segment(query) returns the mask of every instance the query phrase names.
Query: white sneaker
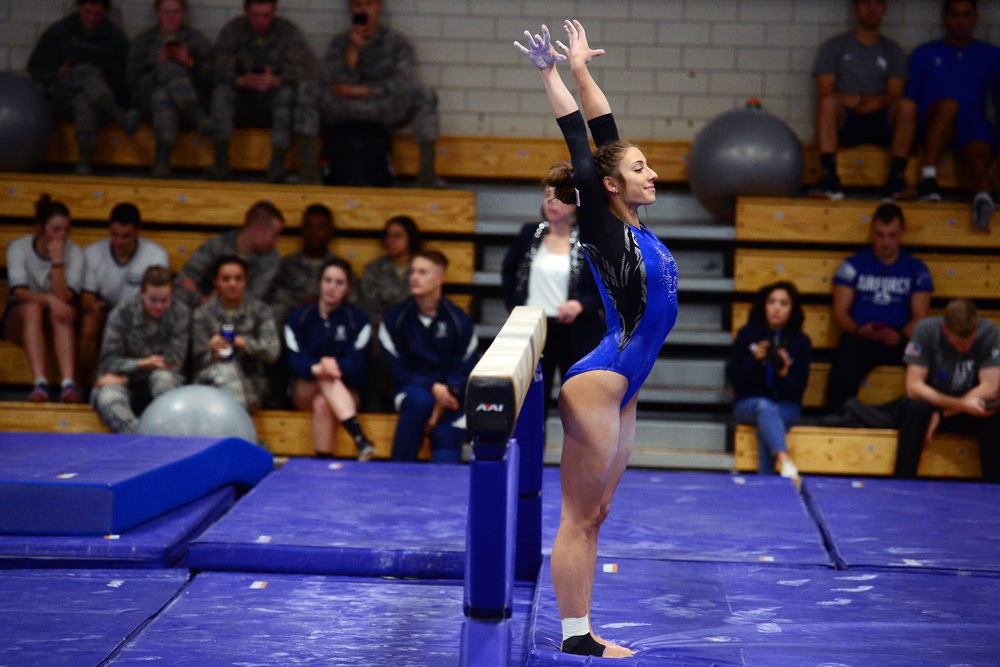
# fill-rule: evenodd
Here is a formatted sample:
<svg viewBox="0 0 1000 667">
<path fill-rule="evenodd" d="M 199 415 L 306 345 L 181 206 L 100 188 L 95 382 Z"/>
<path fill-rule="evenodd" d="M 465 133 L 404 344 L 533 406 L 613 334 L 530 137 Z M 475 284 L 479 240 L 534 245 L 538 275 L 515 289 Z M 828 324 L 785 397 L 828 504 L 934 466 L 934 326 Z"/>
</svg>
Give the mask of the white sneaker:
<svg viewBox="0 0 1000 667">
<path fill-rule="evenodd" d="M 784 458 L 780 467 L 780 475 L 783 477 L 794 480 L 799 480 L 799 471 L 791 458 Z"/>
</svg>

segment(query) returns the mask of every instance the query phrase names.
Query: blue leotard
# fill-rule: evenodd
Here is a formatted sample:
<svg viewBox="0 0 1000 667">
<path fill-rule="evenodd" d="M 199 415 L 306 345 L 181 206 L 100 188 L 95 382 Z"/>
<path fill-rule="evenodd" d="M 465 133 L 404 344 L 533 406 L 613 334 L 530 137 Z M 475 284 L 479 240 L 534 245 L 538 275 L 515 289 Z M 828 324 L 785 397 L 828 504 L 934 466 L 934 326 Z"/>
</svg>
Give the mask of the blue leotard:
<svg viewBox="0 0 1000 667">
<path fill-rule="evenodd" d="M 622 408 L 631 400 L 647 377 L 677 316 L 677 268 L 672 255 L 659 239 L 644 226 L 632 227 L 613 215 L 608 208 L 601 179 L 593 160 L 582 115 L 577 111 L 557 120 L 569 147 L 579 198 L 577 216 L 579 235 L 606 309 L 607 333 L 595 349 L 566 372 L 565 380 L 587 371 L 607 370 L 619 373 L 628 380 L 628 388 L 621 402 Z M 589 124 L 596 145 L 601 146 L 619 138 L 613 115 L 608 114 L 591 120 Z"/>
</svg>

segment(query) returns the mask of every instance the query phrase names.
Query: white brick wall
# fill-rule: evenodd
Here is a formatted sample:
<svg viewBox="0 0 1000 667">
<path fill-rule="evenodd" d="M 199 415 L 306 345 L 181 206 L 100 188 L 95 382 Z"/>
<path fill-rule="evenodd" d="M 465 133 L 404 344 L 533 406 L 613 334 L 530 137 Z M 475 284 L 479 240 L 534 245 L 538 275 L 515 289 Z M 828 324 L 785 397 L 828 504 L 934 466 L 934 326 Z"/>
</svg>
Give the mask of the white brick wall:
<svg viewBox="0 0 1000 667">
<path fill-rule="evenodd" d="M 536 74 L 511 45 L 527 28 L 536 33 L 544 21 L 561 37 L 561 19 L 579 17 L 588 28 L 592 43 L 609 52 L 593 66 L 596 78 L 606 90 L 627 135 L 638 139 L 690 140 L 714 115 L 741 106 L 749 95 L 759 96 L 767 109 L 785 120 L 805 141 L 812 141 L 813 91 L 809 72 L 818 43 L 850 26 L 849 0 L 504 0 L 386 0 L 386 21 L 412 38 L 420 57 L 422 79 L 440 92 L 443 133 L 453 134 L 554 137 L 558 134 Z M 47 25 L 74 8 L 75 0 L 0 0 L 0 69 L 22 69 L 38 36 Z M 939 35 L 940 0 L 890 0 L 884 31 L 908 48 Z M 300 24 L 319 57 L 333 32 L 346 28 L 345 0 L 280 0 L 280 13 Z M 241 11 L 242 0 L 189 0 L 191 22 L 212 39 L 224 23 Z M 114 0 L 114 15 L 131 37 L 153 22 L 152 0 Z M 1000 3 L 983 1 L 978 37 L 1000 43 Z"/>
</svg>

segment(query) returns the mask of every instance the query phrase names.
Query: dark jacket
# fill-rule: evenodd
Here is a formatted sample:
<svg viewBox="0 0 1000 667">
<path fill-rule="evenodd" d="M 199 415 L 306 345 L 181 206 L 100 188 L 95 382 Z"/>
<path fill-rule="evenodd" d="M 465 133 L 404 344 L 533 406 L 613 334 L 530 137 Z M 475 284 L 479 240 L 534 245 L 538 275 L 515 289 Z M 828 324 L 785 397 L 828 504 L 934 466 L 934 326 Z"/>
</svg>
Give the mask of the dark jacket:
<svg viewBox="0 0 1000 667">
<path fill-rule="evenodd" d="M 810 338 L 801 331 L 789 333 L 781 331 L 781 345 L 786 348 L 793 361 L 787 377 L 780 377 L 767 360 L 763 363 L 757 361 L 750 347 L 762 340 L 771 339 L 773 334 L 767 326 L 758 322 L 751 322 L 739 330 L 733 346 L 728 369 L 729 378 L 735 394 L 736 401 L 752 397 L 764 397 L 779 401 L 801 403 L 803 394 L 808 383 L 812 351 Z"/>
</svg>

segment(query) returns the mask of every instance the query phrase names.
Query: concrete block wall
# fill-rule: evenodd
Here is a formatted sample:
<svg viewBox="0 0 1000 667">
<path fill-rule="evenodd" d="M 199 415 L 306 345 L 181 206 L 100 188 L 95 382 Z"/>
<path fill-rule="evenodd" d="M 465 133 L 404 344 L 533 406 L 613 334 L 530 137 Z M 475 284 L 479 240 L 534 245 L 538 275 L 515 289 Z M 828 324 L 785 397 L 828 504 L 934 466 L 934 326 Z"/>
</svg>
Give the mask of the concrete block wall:
<svg viewBox="0 0 1000 667">
<path fill-rule="evenodd" d="M 852 25 L 847 0 L 536 0 L 386 0 L 385 21 L 411 38 L 419 55 L 423 82 L 435 87 L 441 99 L 442 133 L 458 135 L 558 137 L 537 74 L 511 44 L 528 28 L 535 32 L 544 21 L 561 37 L 561 19 L 577 17 L 585 23 L 592 45 L 607 49 L 607 55 L 594 63 L 593 71 L 609 97 L 627 138 L 690 141 L 702 126 L 718 114 L 742 106 L 749 95 L 759 96 L 767 110 L 784 119 L 804 141 L 812 141 L 813 86 L 809 70 L 820 42 Z M 0 69 L 23 70 L 33 45 L 45 27 L 75 7 L 75 0 L 0 0 Z M 940 35 L 940 0 L 890 0 L 883 31 L 908 49 Z M 347 28 L 346 0 L 280 0 L 279 13 L 302 26 L 316 53 L 321 56 L 332 33 Z M 189 0 L 189 21 L 212 40 L 224 23 L 242 11 L 242 0 Z M 114 17 L 131 37 L 153 22 L 152 0 L 114 0 Z M 978 38 L 1000 44 L 1000 3 L 981 2 Z"/>
</svg>

